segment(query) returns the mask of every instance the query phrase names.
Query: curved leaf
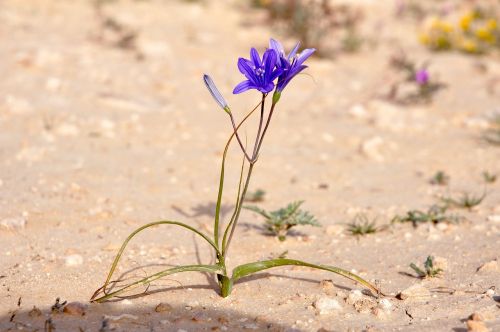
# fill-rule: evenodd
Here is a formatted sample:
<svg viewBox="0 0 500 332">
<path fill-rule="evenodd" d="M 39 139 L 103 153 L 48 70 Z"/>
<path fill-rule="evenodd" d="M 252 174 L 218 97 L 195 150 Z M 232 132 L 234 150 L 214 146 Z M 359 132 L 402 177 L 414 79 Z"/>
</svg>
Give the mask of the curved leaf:
<svg viewBox="0 0 500 332">
<path fill-rule="evenodd" d="M 137 234 L 147 228 L 155 226 L 164 224 L 169 225 L 176 225 L 187 229 L 197 234 L 207 241 L 216 251 L 219 256 L 220 253 L 217 247 L 211 239 L 203 233 L 188 225 L 180 222 L 174 221 L 158 221 L 156 222 L 149 223 L 140 227 L 130 234 L 123 243 L 116 256 L 113 262 L 104 285 L 96 291 L 91 300 L 95 297 L 97 293 L 101 290 L 106 294 L 106 288 L 108 285 L 122 255 L 126 247 L 132 238 Z"/>
<path fill-rule="evenodd" d="M 117 291 L 112 292 L 108 294 L 105 293 L 105 287 L 106 285 L 97 290 L 90 301 L 99 303 L 116 296 L 124 292 L 132 289 L 141 285 L 145 285 L 165 276 L 177 273 L 195 271 L 201 272 L 218 273 L 222 271 L 221 267 L 217 265 L 188 265 L 184 266 L 180 266 L 161 271 L 152 275 L 130 284 L 125 286 Z M 105 295 L 96 299 L 94 298 L 103 291 Z"/>
<path fill-rule="evenodd" d="M 379 289 L 364 279 L 348 271 L 334 266 L 322 265 L 313 264 L 298 260 L 283 258 L 279 258 L 275 259 L 244 264 L 237 267 L 233 270 L 232 278 L 234 282 L 241 278 L 260 271 L 275 267 L 290 265 L 299 266 L 303 266 L 327 271 L 335 273 L 359 283 L 373 291 L 377 294 L 381 294 L 383 295 Z"/>
</svg>

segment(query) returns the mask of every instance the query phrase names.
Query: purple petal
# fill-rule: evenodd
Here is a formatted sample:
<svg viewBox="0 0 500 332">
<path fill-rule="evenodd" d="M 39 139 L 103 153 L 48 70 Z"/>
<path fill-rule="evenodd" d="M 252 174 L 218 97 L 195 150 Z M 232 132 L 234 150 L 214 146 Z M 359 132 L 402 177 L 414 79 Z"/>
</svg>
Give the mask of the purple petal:
<svg viewBox="0 0 500 332">
<path fill-rule="evenodd" d="M 284 70 L 281 68 L 276 68 L 273 72 L 271 76 L 270 77 L 270 81 L 273 81 L 282 74 Z"/>
<path fill-rule="evenodd" d="M 260 67 L 262 64 L 260 57 L 256 49 L 255 48 L 251 48 L 250 55 L 255 67 Z"/>
<path fill-rule="evenodd" d="M 255 80 L 255 77 L 254 70 L 250 67 L 248 59 L 240 58 L 238 60 L 238 67 L 241 73 L 245 75 L 248 79 Z"/>
<path fill-rule="evenodd" d="M 258 90 L 263 93 L 267 93 L 271 92 L 274 88 L 275 84 L 271 82 L 270 81 L 267 85 L 258 87 Z"/>
<path fill-rule="evenodd" d="M 314 48 L 310 48 L 302 51 L 299 55 L 297 59 L 297 65 L 300 65 L 312 55 L 315 51 L 315 49 Z"/>
<path fill-rule="evenodd" d="M 255 87 L 250 80 L 247 80 L 240 83 L 234 88 L 233 93 L 234 94 L 238 94 L 246 91 Z"/>
<path fill-rule="evenodd" d="M 264 62 L 264 66 L 265 74 L 264 72 L 265 78 L 265 82 L 267 82 L 271 80 L 272 72 L 276 64 L 277 56 L 275 51 L 271 49 L 267 49 L 263 56 Z"/>
<path fill-rule="evenodd" d="M 296 54 L 300 46 L 300 42 L 297 42 L 297 43 L 290 53 L 289 53 L 288 58 L 289 62 L 293 57 L 295 57 Z"/>
<path fill-rule="evenodd" d="M 295 66 L 288 72 L 286 77 L 278 82 L 278 91 L 283 91 L 283 90 L 295 76 L 306 68 L 308 67 L 304 65 L 299 65 L 301 66 Z"/>
<path fill-rule="evenodd" d="M 217 88 L 215 84 L 209 75 L 205 74 L 204 74 L 203 78 L 206 86 L 212 96 L 222 109 L 224 109 L 228 107 L 227 103 Z"/>
<path fill-rule="evenodd" d="M 276 40 L 272 38 L 270 40 L 269 46 L 270 48 L 275 50 L 278 54 L 279 55 L 280 55 L 284 54 L 284 50 L 282 45 Z"/>
</svg>

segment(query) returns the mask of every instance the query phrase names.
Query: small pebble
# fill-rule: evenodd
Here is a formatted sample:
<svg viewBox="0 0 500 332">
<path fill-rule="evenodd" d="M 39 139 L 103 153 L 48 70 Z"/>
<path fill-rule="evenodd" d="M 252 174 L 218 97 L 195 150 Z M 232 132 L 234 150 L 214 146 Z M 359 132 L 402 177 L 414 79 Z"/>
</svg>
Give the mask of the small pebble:
<svg viewBox="0 0 500 332">
<path fill-rule="evenodd" d="M 173 308 L 170 304 L 161 302 L 155 307 L 155 311 L 158 312 L 169 312 L 173 310 Z"/>
<path fill-rule="evenodd" d="M 385 143 L 385 142 L 380 136 L 376 136 L 374 137 L 369 139 L 362 142 L 360 149 L 361 153 L 371 160 L 379 162 L 383 162 L 385 159 L 381 151 L 382 148 Z"/>
<path fill-rule="evenodd" d="M 357 289 L 350 291 L 346 301 L 349 304 L 353 304 L 358 301 L 360 301 L 363 297 L 363 295 L 361 291 Z"/>
<path fill-rule="evenodd" d="M 13 218 L 7 218 L 0 221 L 0 229 L 4 229 L 12 231 L 17 231 L 21 230 L 25 228 L 27 223 L 26 219 L 21 217 L 17 217 Z"/>
<path fill-rule="evenodd" d="M 482 321 L 468 320 L 466 324 L 467 324 L 467 331 L 474 332 L 488 332 L 490 331 Z"/>
<path fill-rule="evenodd" d="M 345 228 L 341 225 L 331 225 L 327 227 L 326 230 L 327 235 L 339 235 L 343 233 L 344 229 Z"/>
<path fill-rule="evenodd" d="M 42 314 L 41 310 L 35 306 L 32 307 L 34 308 L 30 310 L 28 314 L 30 318 L 40 317 Z"/>
<path fill-rule="evenodd" d="M 329 314 L 343 310 L 341 305 L 336 299 L 329 297 L 320 297 L 319 299 L 315 301 L 313 305 L 317 310 L 320 315 Z"/>
<path fill-rule="evenodd" d="M 71 302 L 64 306 L 63 312 L 70 315 L 79 316 L 84 316 L 86 307 L 85 305 L 79 302 Z"/>
<path fill-rule="evenodd" d="M 418 284 L 416 284 L 402 291 L 398 294 L 398 298 L 402 299 L 403 300 L 409 299 L 416 300 L 426 300 L 430 298 L 431 296 L 430 291 L 426 288 Z"/>
<path fill-rule="evenodd" d="M 69 267 L 78 266 L 83 264 L 83 258 L 82 256 L 77 254 L 72 254 L 74 255 L 69 255 L 65 257 L 65 265 Z"/>
<path fill-rule="evenodd" d="M 335 287 L 332 281 L 333 280 L 323 280 L 320 282 L 320 286 L 323 292 L 328 295 L 334 295 L 335 293 Z"/>
<path fill-rule="evenodd" d="M 392 302 L 388 299 L 383 298 L 385 299 L 380 299 L 378 302 L 378 307 L 382 309 L 387 311 L 391 310 L 393 306 Z"/>
<path fill-rule="evenodd" d="M 500 270 L 499 265 L 497 260 L 492 260 L 480 266 L 477 270 L 478 273 L 483 273 L 496 272 Z"/>
</svg>

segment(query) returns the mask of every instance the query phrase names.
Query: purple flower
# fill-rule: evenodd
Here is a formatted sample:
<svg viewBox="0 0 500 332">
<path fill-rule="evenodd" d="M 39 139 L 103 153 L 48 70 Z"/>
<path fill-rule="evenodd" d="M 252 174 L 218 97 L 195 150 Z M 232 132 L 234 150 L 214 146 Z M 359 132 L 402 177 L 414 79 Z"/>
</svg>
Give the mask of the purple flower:
<svg viewBox="0 0 500 332">
<path fill-rule="evenodd" d="M 226 101 L 225 100 L 222 95 L 217 88 L 215 84 L 209 75 L 205 74 L 204 74 L 203 78 L 206 86 L 212 96 L 221 108 L 227 112 L 229 111 L 229 108 Z"/>
<path fill-rule="evenodd" d="M 238 94 L 251 89 L 256 89 L 263 93 L 268 93 L 273 90 L 275 86 L 274 82 L 277 77 L 282 73 L 281 69 L 276 67 L 277 59 L 277 55 L 274 50 L 269 49 L 264 52 L 262 61 L 256 49 L 252 47 L 250 54 L 251 61 L 240 57 L 238 60 L 238 67 L 241 73 L 244 74 L 247 79 L 236 86 L 233 91 L 234 94 Z"/>
<path fill-rule="evenodd" d="M 271 38 L 270 41 L 270 49 L 273 49 L 278 54 L 277 67 L 282 70 L 282 72 L 278 79 L 277 88 L 277 93 L 281 93 L 281 92 L 295 76 L 307 67 L 303 64 L 316 50 L 313 48 L 304 49 L 301 53 L 297 53 L 300 43 L 297 43 L 290 53 L 286 56 L 282 45 L 277 41 Z"/>
<path fill-rule="evenodd" d="M 424 85 L 428 83 L 430 78 L 428 71 L 425 69 L 419 69 L 415 74 L 415 81 L 420 85 Z"/>
</svg>

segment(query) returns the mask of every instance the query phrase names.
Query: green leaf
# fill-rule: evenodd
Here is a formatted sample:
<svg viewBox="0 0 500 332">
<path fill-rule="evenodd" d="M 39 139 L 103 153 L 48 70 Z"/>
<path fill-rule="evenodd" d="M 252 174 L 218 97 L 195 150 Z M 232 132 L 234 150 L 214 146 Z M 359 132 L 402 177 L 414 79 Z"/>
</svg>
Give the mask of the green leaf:
<svg viewBox="0 0 500 332">
<path fill-rule="evenodd" d="M 207 241 L 215 250 L 218 255 L 220 255 L 220 252 L 214 242 L 204 234 L 196 229 L 186 224 L 180 222 L 174 221 L 158 221 L 156 222 L 149 223 L 140 227 L 133 232 L 126 238 L 118 252 L 113 262 L 105 282 L 104 285 L 95 293 L 98 293 L 100 289 L 106 289 L 115 271 L 121 257 L 126 247 L 132 238 L 140 232 L 150 227 L 161 225 L 174 225 L 182 227 L 187 229 L 197 234 Z M 96 295 L 94 293 L 93 299 Z"/>
<path fill-rule="evenodd" d="M 233 270 L 232 279 L 234 283 L 241 278 L 257 272 L 275 267 L 290 265 L 308 267 L 332 272 L 357 282 L 373 291 L 377 294 L 381 294 L 383 295 L 379 289 L 364 279 L 348 271 L 334 266 L 313 264 L 298 260 L 283 258 L 278 258 L 276 259 L 268 260 L 244 264 L 237 267 Z"/>
<path fill-rule="evenodd" d="M 115 291 L 110 293 L 106 293 L 106 285 L 97 290 L 91 299 L 91 302 L 97 302 L 99 303 L 111 298 L 142 285 L 147 285 L 156 280 L 165 276 L 183 272 L 190 272 L 194 271 L 201 272 L 216 273 L 223 272 L 222 267 L 217 265 L 187 265 L 183 266 L 180 266 L 161 271 L 152 275 L 135 282 L 127 285 Z M 105 294 L 104 296 L 95 299 L 101 292 Z"/>
<path fill-rule="evenodd" d="M 269 213 L 265 210 L 253 205 L 249 206 L 245 205 L 243 208 L 254 212 L 257 213 L 267 219 L 271 219 L 271 217 Z"/>
</svg>

